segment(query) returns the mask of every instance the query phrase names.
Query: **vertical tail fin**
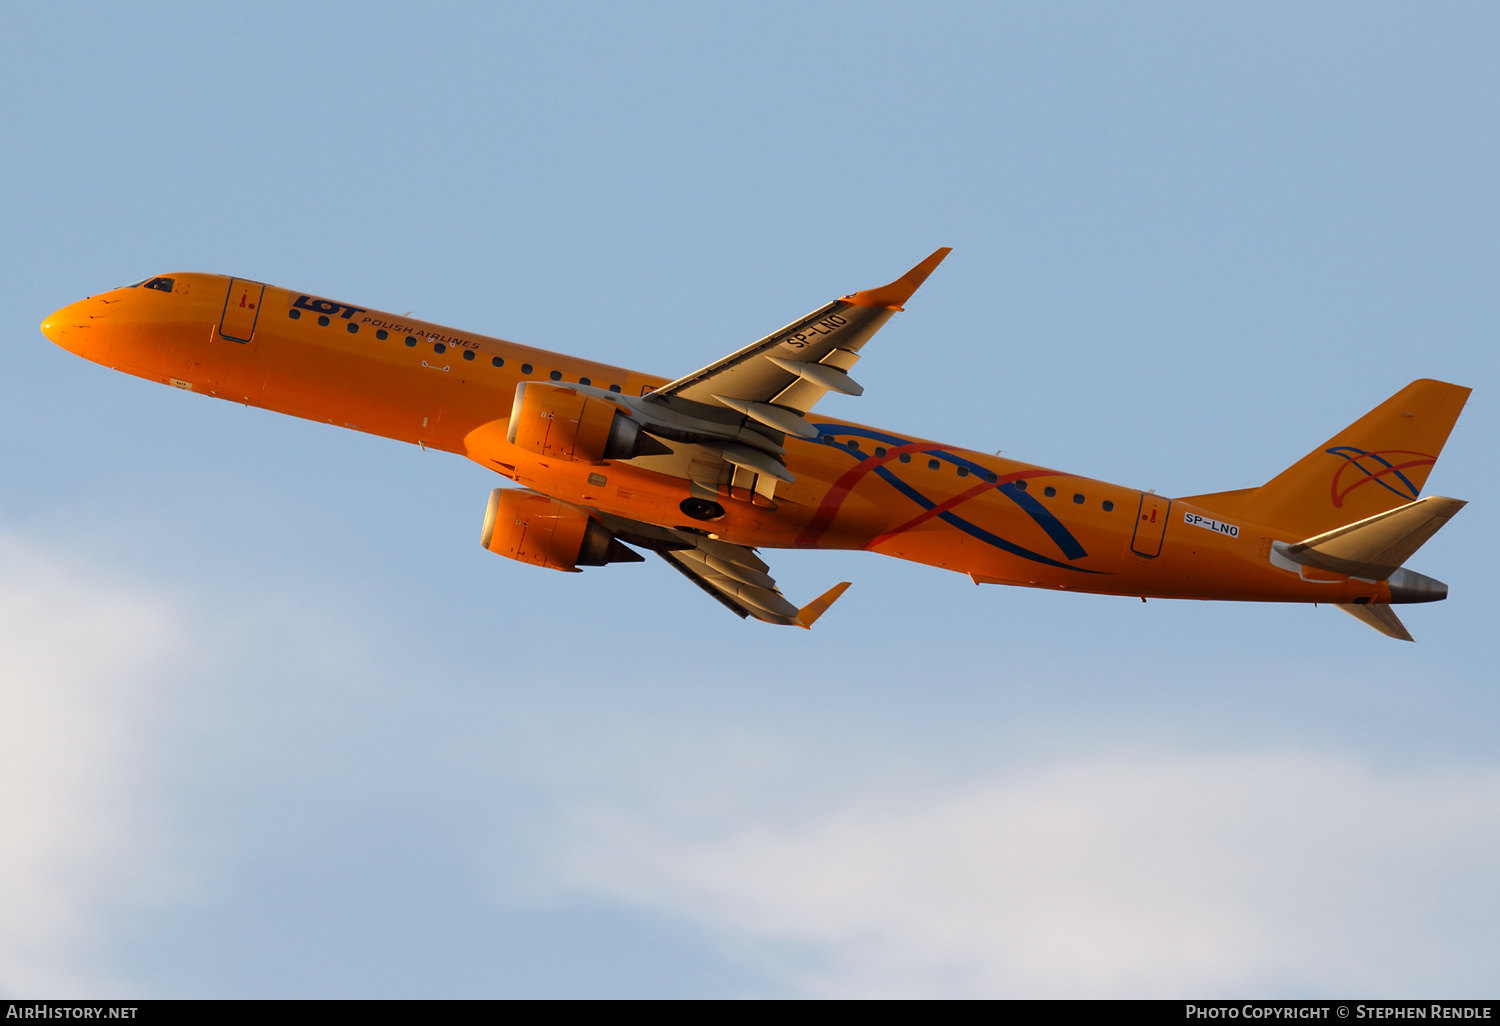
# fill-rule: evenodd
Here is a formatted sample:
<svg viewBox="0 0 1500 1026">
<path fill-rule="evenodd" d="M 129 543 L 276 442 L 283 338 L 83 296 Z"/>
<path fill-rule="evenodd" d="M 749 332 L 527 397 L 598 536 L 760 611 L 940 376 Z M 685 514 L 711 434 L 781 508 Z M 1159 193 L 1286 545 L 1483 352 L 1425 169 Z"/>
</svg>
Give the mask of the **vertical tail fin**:
<svg viewBox="0 0 1500 1026">
<path fill-rule="evenodd" d="M 1258 488 L 1185 498 L 1196 505 L 1280 529 L 1292 537 L 1308 538 L 1416 501 L 1470 393 L 1470 388 L 1429 379 L 1415 381 L 1334 436 L 1266 484 Z"/>
</svg>

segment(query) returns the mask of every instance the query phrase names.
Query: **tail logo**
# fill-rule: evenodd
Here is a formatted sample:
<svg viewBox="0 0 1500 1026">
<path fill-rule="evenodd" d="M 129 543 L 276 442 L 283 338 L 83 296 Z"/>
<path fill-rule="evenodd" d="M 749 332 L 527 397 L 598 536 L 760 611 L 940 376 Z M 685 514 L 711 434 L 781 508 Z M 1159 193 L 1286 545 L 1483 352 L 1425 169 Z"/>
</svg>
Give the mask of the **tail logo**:
<svg viewBox="0 0 1500 1026">
<path fill-rule="evenodd" d="M 1431 466 L 1436 462 L 1436 456 L 1406 450 L 1388 450 L 1368 451 L 1348 445 L 1332 447 L 1325 451 L 1346 461 L 1334 474 L 1331 486 L 1331 498 L 1334 508 L 1342 508 L 1346 497 L 1359 487 L 1373 483 L 1408 501 L 1413 501 L 1419 497 L 1420 488 L 1402 472 L 1413 468 Z M 1344 481 L 1347 471 L 1350 481 Z"/>
</svg>

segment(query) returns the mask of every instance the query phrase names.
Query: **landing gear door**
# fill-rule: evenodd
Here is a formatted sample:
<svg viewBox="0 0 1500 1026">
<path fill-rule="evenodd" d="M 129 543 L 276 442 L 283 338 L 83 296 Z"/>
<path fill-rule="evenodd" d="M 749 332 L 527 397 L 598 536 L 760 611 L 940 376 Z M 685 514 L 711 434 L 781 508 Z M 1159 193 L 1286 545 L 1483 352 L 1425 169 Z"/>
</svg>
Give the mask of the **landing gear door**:
<svg viewBox="0 0 1500 1026">
<path fill-rule="evenodd" d="M 230 281 L 218 333 L 226 340 L 247 344 L 252 339 L 260 311 L 265 286 L 260 283 L 235 278 Z"/>
<path fill-rule="evenodd" d="M 1148 558 L 1155 558 L 1160 555 L 1171 500 L 1149 493 L 1142 493 L 1131 548 L 1135 554 Z"/>
</svg>

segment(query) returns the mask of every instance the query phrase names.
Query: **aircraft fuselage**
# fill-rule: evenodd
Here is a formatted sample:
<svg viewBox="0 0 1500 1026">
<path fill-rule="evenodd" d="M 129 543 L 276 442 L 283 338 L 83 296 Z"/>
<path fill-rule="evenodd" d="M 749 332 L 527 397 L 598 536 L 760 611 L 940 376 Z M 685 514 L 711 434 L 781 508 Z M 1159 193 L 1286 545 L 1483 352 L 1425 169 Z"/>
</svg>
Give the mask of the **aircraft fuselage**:
<svg viewBox="0 0 1500 1026">
<path fill-rule="evenodd" d="M 651 524 L 692 527 L 731 543 L 766 548 L 865 549 L 970 575 L 975 581 L 1130 596 L 1346 603 L 1391 601 L 1387 584 L 1276 566 L 1271 557 L 1276 530 L 1147 492 L 882 429 L 810 414 L 818 439 L 785 438 L 785 465 L 795 480 L 778 486 L 773 502 L 757 504 L 724 494 L 725 516 L 705 525 L 685 518 L 679 506 L 690 494 L 688 480 L 650 469 L 648 461 L 583 464 L 540 457 L 505 441 L 505 426 L 520 381 L 583 383 L 635 397 L 669 379 L 284 289 L 213 274 L 163 275 L 169 286 L 120 288 L 65 307 L 47 320 L 43 331 L 59 345 L 91 361 L 140 377 L 218 398 L 463 455 L 529 488 L 583 507 Z"/>
</svg>

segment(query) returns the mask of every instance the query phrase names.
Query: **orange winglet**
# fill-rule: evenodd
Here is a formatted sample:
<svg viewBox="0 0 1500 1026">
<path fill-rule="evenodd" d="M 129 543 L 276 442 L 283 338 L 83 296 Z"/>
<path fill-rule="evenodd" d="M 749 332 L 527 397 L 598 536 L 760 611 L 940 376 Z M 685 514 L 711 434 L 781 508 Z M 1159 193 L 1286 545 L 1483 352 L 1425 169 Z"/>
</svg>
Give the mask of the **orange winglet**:
<svg viewBox="0 0 1500 1026">
<path fill-rule="evenodd" d="M 889 284 L 843 297 L 847 301 L 860 306 L 889 308 L 898 311 L 903 309 L 903 305 L 951 251 L 951 247 L 943 247 L 936 251 L 897 280 Z"/>
<path fill-rule="evenodd" d="M 843 582 L 836 585 L 819 597 L 799 610 L 797 624 L 809 630 L 813 624 L 844 592 L 849 587 L 851 582 Z"/>
</svg>

